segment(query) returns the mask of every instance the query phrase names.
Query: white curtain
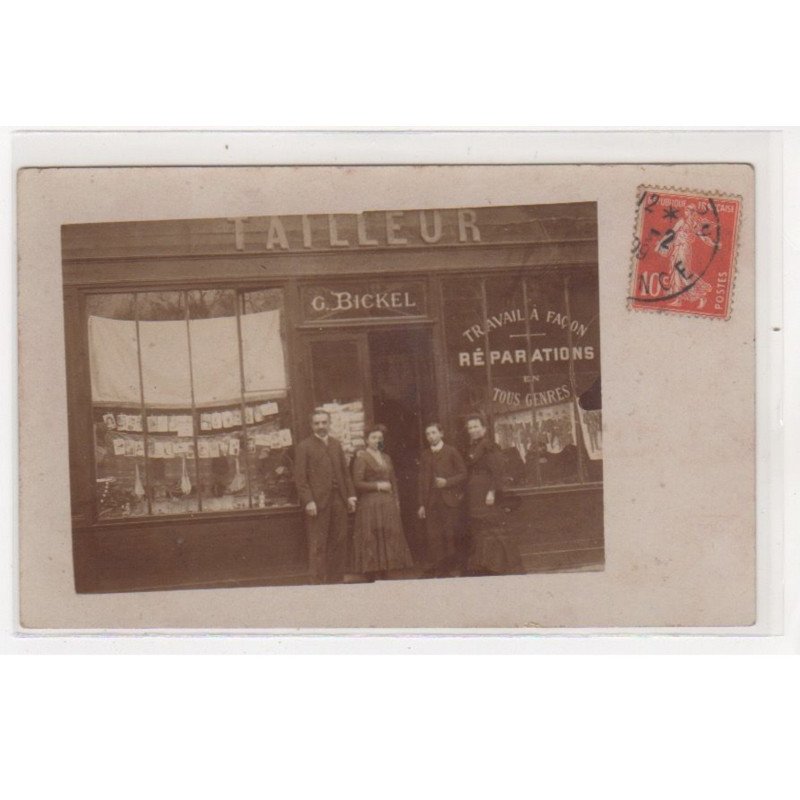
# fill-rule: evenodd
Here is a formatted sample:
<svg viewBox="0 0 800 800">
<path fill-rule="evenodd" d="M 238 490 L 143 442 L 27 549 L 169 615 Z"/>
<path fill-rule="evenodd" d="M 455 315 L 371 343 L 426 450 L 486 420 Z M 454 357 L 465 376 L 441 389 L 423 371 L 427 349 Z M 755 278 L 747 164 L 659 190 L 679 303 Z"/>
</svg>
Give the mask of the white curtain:
<svg viewBox="0 0 800 800">
<path fill-rule="evenodd" d="M 115 320 L 102 317 L 89 316 L 89 336 L 90 364 L 93 401 L 137 405 L 141 403 L 136 328 L 135 322 Z"/>
<path fill-rule="evenodd" d="M 238 403 L 242 397 L 236 317 L 222 317 L 189 321 L 195 405 L 221 405 Z M 139 326 L 143 384 L 145 401 L 149 406 L 185 407 L 191 404 L 190 353 L 186 322 L 179 321 L 140 321 Z M 112 404 L 139 404 L 141 400 L 135 322 L 90 316 L 89 327 L 92 397 L 94 402 Z M 280 329 L 280 309 L 241 316 L 245 397 L 277 397 L 286 395 L 287 385 Z"/>
<path fill-rule="evenodd" d="M 141 321 L 139 325 L 139 335 L 141 352 L 142 376 L 145 403 L 151 406 L 191 406 L 191 386 L 189 368 L 189 352 L 186 321 Z"/>
</svg>

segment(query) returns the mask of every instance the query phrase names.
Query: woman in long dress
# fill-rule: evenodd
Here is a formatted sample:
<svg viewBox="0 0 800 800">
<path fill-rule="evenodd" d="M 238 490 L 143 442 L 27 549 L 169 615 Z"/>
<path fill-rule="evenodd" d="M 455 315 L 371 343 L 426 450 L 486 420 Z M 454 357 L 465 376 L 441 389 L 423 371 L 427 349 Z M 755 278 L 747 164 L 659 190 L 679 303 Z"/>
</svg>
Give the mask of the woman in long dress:
<svg viewBox="0 0 800 800">
<path fill-rule="evenodd" d="M 485 421 L 478 414 L 467 418 L 467 430 L 471 445 L 467 454 L 468 479 L 466 491 L 470 538 L 467 571 L 468 575 L 523 574 L 524 570 L 515 539 L 507 530 L 498 499 L 503 489 L 504 460 L 498 447 L 488 434 Z"/>
<path fill-rule="evenodd" d="M 354 569 L 358 573 L 374 577 L 413 566 L 413 559 L 402 530 L 397 489 L 397 481 L 391 459 L 382 450 L 385 428 L 381 426 L 373 426 L 366 434 L 366 449 L 356 453 L 353 469 L 354 485 L 359 496 L 354 529 Z"/>
</svg>

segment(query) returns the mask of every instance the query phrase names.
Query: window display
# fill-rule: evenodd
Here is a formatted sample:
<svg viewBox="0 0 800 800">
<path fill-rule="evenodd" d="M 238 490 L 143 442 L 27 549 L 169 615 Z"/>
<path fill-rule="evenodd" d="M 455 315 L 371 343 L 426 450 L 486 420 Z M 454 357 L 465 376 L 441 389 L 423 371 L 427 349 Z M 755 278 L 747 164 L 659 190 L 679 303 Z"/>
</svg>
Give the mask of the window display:
<svg viewBox="0 0 800 800">
<path fill-rule="evenodd" d="M 242 291 L 232 289 L 88 295 L 87 307 L 96 457 L 97 515 L 101 519 L 238 510 L 290 505 L 294 502 L 291 476 L 292 420 L 285 363 L 281 289 Z"/>
</svg>

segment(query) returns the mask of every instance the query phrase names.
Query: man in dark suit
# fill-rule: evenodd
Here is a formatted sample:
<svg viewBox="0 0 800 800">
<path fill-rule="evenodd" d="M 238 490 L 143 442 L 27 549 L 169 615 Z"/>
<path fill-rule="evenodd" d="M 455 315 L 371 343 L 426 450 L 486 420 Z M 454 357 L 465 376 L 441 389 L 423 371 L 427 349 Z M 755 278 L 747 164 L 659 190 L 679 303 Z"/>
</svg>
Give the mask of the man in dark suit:
<svg viewBox="0 0 800 800">
<path fill-rule="evenodd" d="M 295 476 L 299 501 L 305 509 L 309 548 L 309 571 L 316 582 L 335 582 L 343 579 L 347 564 L 347 513 L 355 511 L 356 500 L 355 491 L 340 443 L 329 434 L 330 424 L 330 414 L 318 408 L 311 416 L 313 435 L 300 442 L 296 453 Z"/>
<path fill-rule="evenodd" d="M 462 487 L 467 477 L 467 471 L 463 460 L 457 449 L 443 442 L 443 430 L 439 423 L 433 422 L 426 426 L 425 433 L 429 446 L 421 455 L 418 485 L 419 505 L 418 516 L 426 522 L 428 560 L 433 563 L 429 574 L 441 576 L 448 574 L 455 568 L 457 557 L 457 531 L 463 494 Z"/>
</svg>

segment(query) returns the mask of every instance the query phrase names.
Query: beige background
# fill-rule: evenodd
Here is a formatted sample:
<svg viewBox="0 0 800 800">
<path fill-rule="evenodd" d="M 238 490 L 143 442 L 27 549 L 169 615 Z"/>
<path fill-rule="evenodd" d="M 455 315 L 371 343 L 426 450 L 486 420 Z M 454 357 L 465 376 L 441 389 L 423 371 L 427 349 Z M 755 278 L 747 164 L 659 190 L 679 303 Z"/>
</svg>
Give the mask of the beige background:
<svg viewBox="0 0 800 800">
<path fill-rule="evenodd" d="M 84 629 L 175 628 L 353 628 L 731 626 L 755 622 L 755 478 L 754 249 L 753 170 L 747 165 L 612 166 L 51 169 L 20 172 L 18 201 L 20 406 L 20 616 L 24 627 Z M 79 596 L 74 593 L 72 577 L 60 245 L 61 223 L 360 211 L 378 209 L 528 204 L 597 200 L 598 204 L 603 392 L 606 564 L 604 572 L 314 587 L 283 587 Z M 736 194 L 744 196 L 732 314 L 728 322 L 627 310 L 636 187 L 642 183 Z"/>
</svg>

